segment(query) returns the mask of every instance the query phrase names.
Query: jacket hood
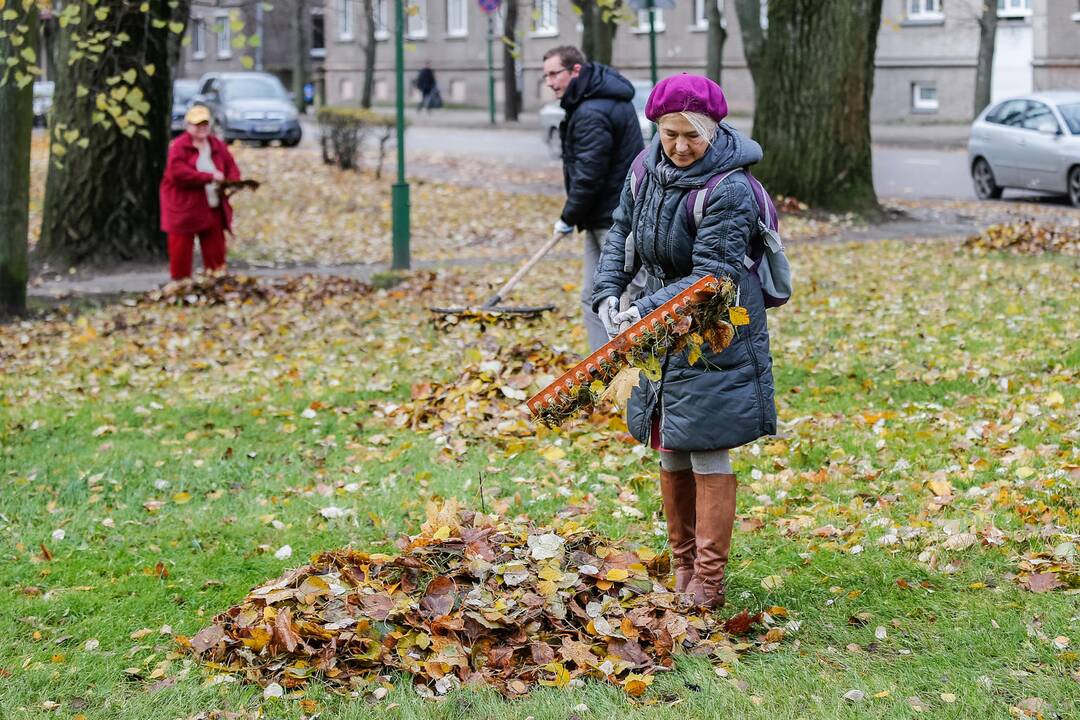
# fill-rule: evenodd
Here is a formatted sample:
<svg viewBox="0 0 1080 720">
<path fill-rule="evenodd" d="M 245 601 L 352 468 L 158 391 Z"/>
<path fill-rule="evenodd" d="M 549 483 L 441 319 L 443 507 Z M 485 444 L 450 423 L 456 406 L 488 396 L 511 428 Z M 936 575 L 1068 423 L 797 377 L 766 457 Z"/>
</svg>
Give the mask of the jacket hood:
<svg viewBox="0 0 1080 720">
<path fill-rule="evenodd" d="M 583 66 L 579 76 L 570 82 L 560 102 L 561 106 L 569 112 L 588 99 L 604 98 L 619 101 L 631 101 L 636 91 L 630 81 L 613 69 L 600 63 L 589 63 Z"/>
<path fill-rule="evenodd" d="M 713 175 L 735 169 L 749 166 L 761 161 L 763 154 L 762 148 L 757 142 L 725 123 L 720 123 L 716 134 L 709 149 L 703 157 L 688 167 L 679 168 L 667 163 L 660 141 L 659 132 L 653 137 L 645 157 L 645 165 L 648 171 L 654 175 L 664 184 L 671 185 L 697 186 L 703 184 Z M 658 170 L 663 162 L 662 172 Z"/>
</svg>

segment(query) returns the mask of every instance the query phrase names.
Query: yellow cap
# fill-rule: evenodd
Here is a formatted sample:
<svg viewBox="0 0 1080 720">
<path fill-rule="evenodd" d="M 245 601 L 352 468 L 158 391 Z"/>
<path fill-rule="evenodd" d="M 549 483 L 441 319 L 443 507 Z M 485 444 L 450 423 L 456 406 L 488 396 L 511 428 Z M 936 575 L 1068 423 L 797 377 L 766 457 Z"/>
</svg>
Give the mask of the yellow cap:
<svg viewBox="0 0 1080 720">
<path fill-rule="evenodd" d="M 210 122 L 212 118 L 210 111 L 206 106 L 197 104 L 188 109 L 185 116 L 186 123 L 193 124 L 198 124 L 204 122 Z"/>
</svg>

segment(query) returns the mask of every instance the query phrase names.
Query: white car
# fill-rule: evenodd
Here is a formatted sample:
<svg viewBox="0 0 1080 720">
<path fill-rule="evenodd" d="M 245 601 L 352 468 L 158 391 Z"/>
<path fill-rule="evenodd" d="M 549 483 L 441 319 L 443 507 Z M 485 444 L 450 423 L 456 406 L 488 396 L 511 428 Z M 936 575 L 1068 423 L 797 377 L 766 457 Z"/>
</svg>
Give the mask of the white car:
<svg viewBox="0 0 1080 720">
<path fill-rule="evenodd" d="M 1000 198 L 1004 188 L 1034 190 L 1067 196 L 1074 206 L 1080 207 L 1080 91 L 1046 91 L 1009 99 L 991 105 L 978 116 L 972 125 L 968 148 L 969 164 L 977 196 L 983 200 Z"/>
<path fill-rule="evenodd" d="M 558 100 L 543 106 L 539 112 L 539 117 L 543 140 L 547 145 L 552 158 L 557 158 L 561 156 L 561 141 L 559 133 L 559 127 L 566 114 Z M 651 139 L 655 128 L 654 124 L 645 117 L 644 110 L 648 98 L 653 86 L 650 81 L 642 80 L 631 80 L 635 93 L 632 102 L 636 110 L 643 137 L 646 143 Z"/>
</svg>

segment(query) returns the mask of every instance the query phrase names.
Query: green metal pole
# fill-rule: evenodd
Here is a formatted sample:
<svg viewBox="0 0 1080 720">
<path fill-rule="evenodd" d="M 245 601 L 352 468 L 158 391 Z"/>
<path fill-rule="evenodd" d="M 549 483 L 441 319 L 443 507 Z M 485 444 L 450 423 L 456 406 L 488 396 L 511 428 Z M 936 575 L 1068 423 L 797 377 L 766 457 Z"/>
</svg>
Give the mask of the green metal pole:
<svg viewBox="0 0 1080 720">
<path fill-rule="evenodd" d="M 657 62 L 656 43 L 655 20 L 655 0 L 648 0 L 649 26 L 650 58 L 651 83 L 655 86 L 658 81 Z"/>
<path fill-rule="evenodd" d="M 405 116 L 404 109 L 405 93 L 404 70 L 404 23 L 405 19 L 404 6 L 406 0 L 395 0 L 396 105 L 396 123 L 398 174 L 397 181 L 392 188 L 392 270 L 406 270 L 410 268 L 410 215 L 409 186 L 406 181 L 405 158 Z"/>
<path fill-rule="evenodd" d="M 490 124 L 495 125 L 496 121 L 495 94 L 495 83 L 493 57 L 494 27 L 494 18 L 492 13 L 488 13 L 487 61 L 488 65 L 488 84 L 489 118 Z"/>
</svg>

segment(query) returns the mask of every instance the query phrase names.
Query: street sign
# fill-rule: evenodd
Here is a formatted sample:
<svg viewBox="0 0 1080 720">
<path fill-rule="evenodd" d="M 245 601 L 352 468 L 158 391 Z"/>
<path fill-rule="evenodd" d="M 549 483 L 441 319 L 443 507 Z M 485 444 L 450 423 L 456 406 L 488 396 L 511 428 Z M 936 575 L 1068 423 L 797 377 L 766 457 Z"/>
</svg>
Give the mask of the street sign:
<svg viewBox="0 0 1080 720">
<path fill-rule="evenodd" d="M 675 0 L 653 0 L 653 7 L 656 9 L 669 9 L 675 7 Z M 629 4 L 632 9 L 639 10 L 647 10 L 649 6 L 649 0 L 629 0 Z"/>
<path fill-rule="evenodd" d="M 497 11 L 501 3 L 501 0 L 478 0 L 478 3 L 481 10 L 489 15 Z"/>
</svg>

